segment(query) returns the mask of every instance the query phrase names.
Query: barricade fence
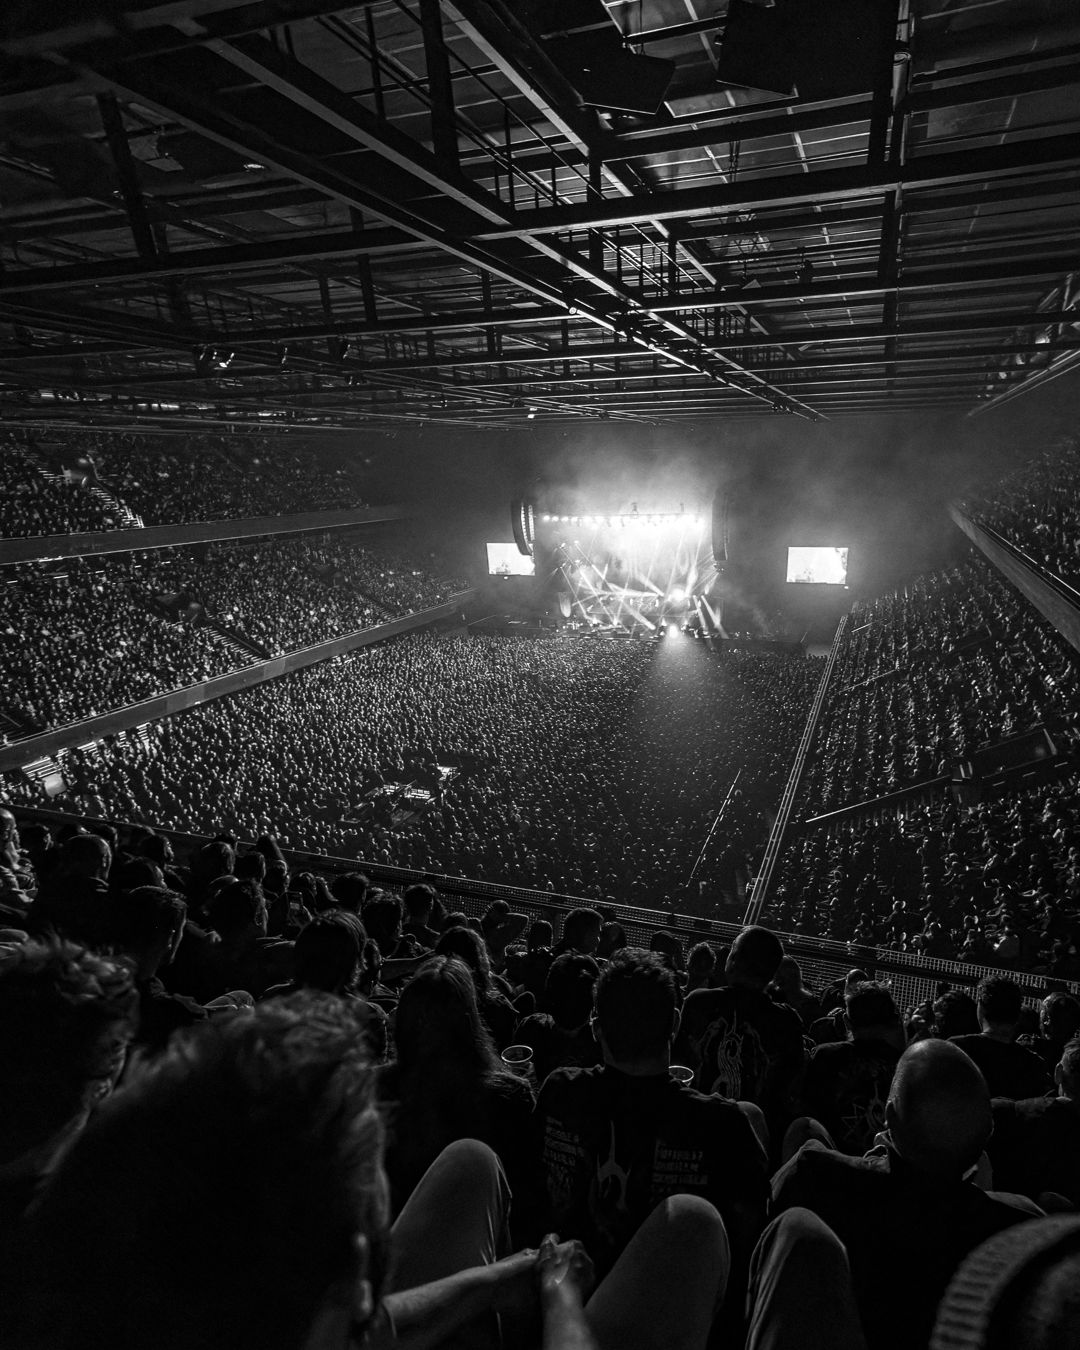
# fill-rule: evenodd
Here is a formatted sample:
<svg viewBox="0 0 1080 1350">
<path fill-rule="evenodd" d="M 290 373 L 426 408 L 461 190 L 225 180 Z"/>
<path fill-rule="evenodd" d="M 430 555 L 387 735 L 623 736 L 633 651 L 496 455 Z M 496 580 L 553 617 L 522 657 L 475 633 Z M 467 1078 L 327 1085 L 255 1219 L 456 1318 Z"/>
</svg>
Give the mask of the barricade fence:
<svg viewBox="0 0 1080 1350">
<path fill-rule="evenodd" d="M 432 885 L 450 910 L 460 910 L 470 917 L 480 917 L 492 900 L 505 899 L 516 912 L 552 921 L 557 935 L 562 918 L 573 909 L 600 906 L 612 912 L 627 934 L 628 945 L 648 947 L 654 933 L 663 929 L 678 935 L 686 950 L 700 941 L 720 948 L 731 944 L 744 925 L 734 919 L 710 918 L 653 910 L 593 897 L 574 896 L 354 859 L 284 848 L 282 852 L 293 872 L 310 872 L 327 878 L 358 871 L 386 888 L 399 891 L 420 882 Z M 1030 1003 L 1047 993 L 1047 977 L 1000 966 L 975 965 L 936 957 L 921 957 L 884 948 L 847 944 L 803 934 L 778 932 L 787 954 L 799 961 L 805 982 L 818 989 L 844 977 L 852 969 L 863 969 L 869 977 L 889 984 L 900 1011 L 906 1013 L 935 996 L 941 984 L 970 990 L 988 976 L 1007 973 L 1021 984 Z M 53 827 L 111 825 L 121 836 L 133 824 L 144 825 L 169 838 L 180 861 L 210 838 L 159 828 L 148 821 L 130 822 L 12 805 L 17 820 L 43 822 Z M 1055 981 L 1055 985 L 1080 995 L 1080 984 Z"/>
</svg>

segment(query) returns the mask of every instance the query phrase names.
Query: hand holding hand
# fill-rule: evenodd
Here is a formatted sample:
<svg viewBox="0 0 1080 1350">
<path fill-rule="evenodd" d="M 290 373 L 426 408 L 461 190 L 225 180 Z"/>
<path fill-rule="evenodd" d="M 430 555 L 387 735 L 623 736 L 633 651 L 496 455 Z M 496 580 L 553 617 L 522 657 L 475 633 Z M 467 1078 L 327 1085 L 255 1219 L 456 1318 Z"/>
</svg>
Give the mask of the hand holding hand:
<svg viewBox="0 0 1080 1350">
<path fill-rule="evenodd" d="M 560 1243 L 556 1234 L 549 1234 L 542 1240 L 537 1260 L 541 1299 L 546 1300 L 559 1294 L 573 1292 L 583 1302 L 594 1285 L 594 1270 L 591 1260 L 581 1243 L 576 1240 Z"/>
</svg>

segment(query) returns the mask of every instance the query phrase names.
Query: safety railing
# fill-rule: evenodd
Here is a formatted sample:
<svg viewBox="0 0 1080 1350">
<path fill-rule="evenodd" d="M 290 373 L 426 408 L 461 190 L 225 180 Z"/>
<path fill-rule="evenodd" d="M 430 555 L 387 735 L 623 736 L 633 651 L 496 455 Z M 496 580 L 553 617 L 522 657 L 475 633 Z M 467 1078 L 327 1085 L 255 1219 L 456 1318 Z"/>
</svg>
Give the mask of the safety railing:
<svg viewBox="0 0 1080 1350">
<path fill-rule="evenodd" d="M 908 1010 L 934 997 L 942 984 L 971 988 L 986 976 L 1007 972 L 1019 982 L 1030 1000 L 1046 993 L 1046 977 L 1001 966 L 967 963 L 779 931 L 786 953 L 798 959 L 806 979 L 821 987 L 857 968 L 890 984 L 899 1007 Z M 505 899 L 514 910 L 533 918 L 546 918 L 557 926 L 570 910 L 600 904 L 595 898 L 550 892 L 369 861 L 290 849 L 281 850 L 293 873 L 307 871 L 327 878 L 358 871 L 387 888 L 399 891 L 420 881 L 434 886 L 447 906 L 478 917 L 494 899 Z M 719 948 L 730 944 L 742 929 L 743 924 L 604 901 L 603 906 L 623 925 L 629 945 L 648 947 L 653 934 L 661 929 L 675 933 L 687 948 L 700 941 Z M 17 820 L 42 822 L 54 827 L 80 825 L 90 828 L 108 823 L 121 832 L 131 823 L 13 805 Z M 154 827 L 157 833 L 169 838 L 180 860 L 209 841 L 208 837 Z M 1055 985 L 1080 993 L 1078 984 L 1058 981 Z"/>
<path fill-rule="evenodd" d="M 792 766 L 781 802 L 767 842 L 760 867 L 752 885 L 745 916 L 746 923 L 756 923 L 763 913 L 773 873 L 784 843 L 795 799 L 816 732 L 820 716 L 846 630 L 849 616 L 844 614 L 839 622 L 820 682 Z"/>
</svg>

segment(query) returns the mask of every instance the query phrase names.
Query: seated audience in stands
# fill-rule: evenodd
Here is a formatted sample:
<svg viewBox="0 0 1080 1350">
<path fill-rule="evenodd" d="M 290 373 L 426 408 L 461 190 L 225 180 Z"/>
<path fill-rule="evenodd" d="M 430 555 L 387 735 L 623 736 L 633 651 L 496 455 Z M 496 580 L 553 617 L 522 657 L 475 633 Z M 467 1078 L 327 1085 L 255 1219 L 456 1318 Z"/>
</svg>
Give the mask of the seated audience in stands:
<svg viewBox="0 0 1080 1350">
<path fill-rule="evenodd" d="M 693 992 L 697 989 L 707 989 L 711 987 L 717 967 L 717 955 L 713 947 L 708 942 L 702 942 L 695 945 L 687 955 L 687 993 Z"/>
<path fill-rule="evenodd" d="M 700 1197 L 719 1212 L 731 1245 L 734 1279 L 730 1293 L 741 1303 L 749 1257 L 764 1222 L 768 1163 L 754 1128 L 740 1104 L 701 1094 L 670 1075 L 671 1047 L 678 1020 L 675 976 L 655 954 L 625 948 L 614 956 L 595 986 L 596 1030 L 604 1061 L 602 1068 L 558 1068 L 545 1080 L 536 1105 L 536 1128 L 546 1201 L 546 1223 L 565 1235 L 579 1237 L 602 1274 L 610 1269 L 661 1198 L 677 1194 Z"/>
<path fill-rule="evenodd" d="M 558 943 L 553 949 L 553 954 L 557 957 L 565 953 L 574 953 L 591 957 L 597 953 L 603 924 L 602 916 L 595 910 L 590 908 L 574 909 L 567 914 L 563 922 L 562 932 Z"/>
<path fill-rule="evenodd" d="M 905 1047 L 904 1026 L 890 991 L 882 985 L 866 982 L 847 987 L 845 994 L 845 1016 L 849 1039 L 843 1042 L 819 1044 L 812 1051 L 807 1062 L 800 1091 L 802 1109 L 825 1128 L 836 1150 L 856 1157 L 868 1152 L 885 1123 L 885 1108 L 896 1066 Z"/>
<path fill-rule="evenodd" d="M 137 587 L 138 564 L 128 556 L 99 562 L 72 559 L 60 575 L 41 563 L 13 569 L 14 581 L 0 585 L 0 650 L 6 674 L 2 710 L 20 726 L 24 737 L 108 712 L 222 674 L 240 663 L 209 629 L 195 627 L 186 621 L 170 622 L 147 606 Z"/>
<path fill-rule="evenodd" d="M 989 1236 L 1040 1211 L 1019 1197 L 1001 1198 L 981 1190 L 972 1178 L 993 1129 L 990 1096 L 980 1070 L 954 1043 L 926 1039 L 908 1048 L 897 1065 L 886 1109 L 886 1144 L 874 1155 L 855 1159 L 809 1141 L 773 1178 L 771 1216 L 793 1209 L 808 1210 L 825 1223 L 846 1250 L 855 1302 L 867 1350 L 909 1350 L 927 1345 L 938 1302 L 963 1258 Z M 838 1345 L 850 1344 L 835 1323 L 830 1327 Z"/>
<path fill-rule="evenodd" d="M 55 867 L 42 885 L 33 906 L 27 911 L 27 922 L 34 933 L 42 935 L 52 932 L 70 940 L 94 947 L 103 946 L 109 933 L 110 908 L 108 879 L 113 860 L 110 844 L 98 834 L 75 833 L 61 845 Z"/>
<path fill-rule="evenodd" d="M 1047 1209 L 1069 1207 L 1080 1210 L 1080 1039 L 1068 1042 L 1054 1071 L 1056 1096 L 1041 1095 L 1019 1100 L 998 1097 L 993 1103 L 994 1132 L 987 1148 L 996 1188 L 1023 1194 Z"/>
<path fill-rule="evenodd" d="M 504 1068 L 490 1034 L 480 1016 L 471 970 L 456 956 L 440 955 L 429 959 L 402 989 L 394 1023 L 395 1061 L 380 1071 L 378 1093 L 388 1112 L 387 1170 L 390 1178 L 392 1206 L 396 1214 L 442 1149 L 457 1139 L 475 1138 L 489 1145 L 501 1159 L 515 1193 L 523 1196 L 529 1188 L 528 1137 L 533 1095 L 529 1082 Z"/>
<path fill-rule="evenodd" d="M 0 500 L 4 504 L 0 513 L 0 538 L 16 538 L 89 532 L 123 527 L 126 523 L 122 508 L 92 494 L 77 482 L 68 481 L 62 474 L 52 474 L 42 465 L 34 462 L 35 449 L 31 440 L 9 433 L 0 437 Z"/>
<path fill-rule="evenodd" d="M 23 849 L 16 817 L 6 808 L 0 807 L 0 918 L 7 920 L 17 920 L 22 918 L 28 904 L 33 900 L 38 888 L 38 875 L 29 852 Z"/>
<path fill-rule="evenodd" d="M 139 998 L 138 1028 L 135 1043 L 141 1049 L 152 1052 L 163 1050 L 173 1032 L 196 1025 L 207 1018 L 209 1010 L 187 995 L 167 991 L 159 976 L 159 970 L 173 959 L 183 938 L 187 907 L 181 897 L 163 888 L 150 885 L 137 887 L 116 895 L 110 904 L 109 925 L 110 945 L 116 954 L 126 960 L 132 969 Z M 235 1005 L 230 999 L 227 1008 Z"/>
<path fill-rule="evenodd" d="M 250 435 L 213 436 L 204 433 L 165 438 L 125 432 L 83 432 L 64 437 L 62 448 L 67 459 L 80 459 L 92 482 L 100 482 L 150 523 L 168 524 L 286 514 L 299 511 L 334 510 L 363 505 L 361 485 L 348 460 L 336 465 L 330 455 L 314 453 L 307 447 L 294 448 L 291 437 L 268 438 Z"/>
<path fill-rule="evenodd" d="M 675 1046 L 675 1061 L 694 1069 L 694 1086 L 701 1092 L 753 1103 L 763 1111 L 775 1145 L 793 1115 L 793 1093 L 803 1062 L 802 1024 L 793 1009 L 774 1002 L 766 992 L 784 955 L 779 937 L 763 927 L 745 927 L 733 943 L 725 966 L 726 987 L 693 992 L 685 1001 Z"/>
<path fill-rule="evenodd" d="M 1025 1045 L 1038 1055 L 1047 1071 L 1052 1075 L 1067 1044 L 1080 1034 L 1080 1000 L 1074 995 L 1059 991 L 1050 994 L 1041 1001 L 1039 1013 L 1039 1035 L 1033 1038 L 1021 1038 L 1020 1043 Z"/>
<path fill-rule="evenodd" d="M 976 1000 L 970 993 L 960 989 L 946 989 L 933 1002 L 934 1032 L 940 1039 L 951 1039 L 979 1035 L 981 1030 Z"/>
<path fill-rule="evenodd" d="M 526 951 L 510 953 L 508 957 L 508 977 L 532 995 L 537 1004 L 541 1003 L 544 997 L 548 975 L 555 958 L 552 948 L 554 933 L 552 924 L 546 919 L 537 919 L 530 924 L 526 936 Z"/>
<path fill-rule="evenodd" d="M 448 929 L 441 935 L 435 948 L 436 954 L 457 957 L 468 968 L 475 988 L 480 1016 L 492 1038 L 496 1048 L 500 1053 L 513 1041 L 518 1020 L 517 1012 L 507 996 L 510 988 L 493 975 L 487 949 L 483 937 L 469 926 L 456 926 Z"/>
<path fill-rule="evenodd" d="M 439 931 L 432 926 L 435 915 L 437 896 L 435 888 L 425 883 L 419 883 L 406 888 L 403 893 L 403 919 L 402 932 L 404 936 L 414 939 L 420 948 L 433 950 L 439 938 Z"/>
<path fill-rule="evenodd" d="M 770 991 L 777 1001 L 791 1007 L 799 1016 L 804 1027 L 809 1029 L 821 1014 L 821 1004 L 816 995 L 804 985 L 801 967 L 793 957 L 785 956 L 781 961 L 770 987 Z"/>
<path fill-rule="evenodd" d="M 415 1346 L 495 1344 L 499 1319 L 551 1350 L 702 1350 L 726 1282 L 726 1240 L 715 1209 L 692 1196 L 674 1196 L 654 1209 L 607 1278 L 597 1285 L 582 1245 L 546 1236 L 538 1249 L 510 1252 L 506 1236 L 511 1196 L 497 1158 L 475 1139 L 454 1143 L 435 1159 L 392 1224 L 382 1164 L 383 1123 L 375 1102 L 375 1082 L 351 1006 L 329 995 L 308 993 L 269 1002 L 253 1014 L 188 1033 L 154 1064 L 141 1066 L 66 1154 L 20 1238 L 14 1300 L 5 1304 L 7 1340 L 17 1350 L 143 1350 L 150 1344 L 165 1350 L 294 1350 L 360 1344 L 379 1350 Z"/>
<path fill-rule="evenodd" d="M 381 957 L 375 944 L 367 935 L 358 915 L 343 909 L 334 909 L 315 915 L 301 929 L 294 943 L 292 967 L 293 980 L 268 990 L 268 998 L 307 989 L 331 993 L 356 1005 L 365 1018 L 365 1031 L 372 1062 L 378 1064 L 385 1060 L 388 1043 L 388 1018 L 382 1008 L 365 996 L 375 985 L 381 964 Z"/>
<path fill-rule="evenodd" d="M 509 903 L 505 900 L 496 900 L 489 905 L 481 919 L 481 927 L 492 971 L 500 976 L 505 973 L 507 965 L 507 948 L 524 934 L 529 924 L 528 915 L 511 911 Z"/>
<path fill-rule="evenodd" d="M 514 1037 L 515 1043 L 529 1046 L 533 1052 L 533 1067 L 537 1083 L 541 1084 L 554 1069 L 566 1067 L 592 1067 L 601 1064 L 601 1053 L 591 1025 L 595 988 L 601 968 L 593 957 L 568 952 L 556 958 L 550 965 L 540 1001 L 542 1010 L 521 1020 Z"/>
<path fill-rule="evenodd" d="M 96 1104 L 109 1094 L 121 1073 L 136 1024 L 138 998 L 128 964 L 59 939 L 5 944 L 0 950 L 0 1271 L 6 1272 L 14 1258 L 19 1222 L 51 1169 L 56 1157 L 85 1124 Z M 6 1277 L 0 1273 L 0 1302 Z"/>
<path fill-rule="evenodd" d="M 1075 433 L 1044 449 L 1035 459 L 1026 462 L 1007 478 L 961 504 L 977 521 L 994 529 L 1019 548 L 1036 563 L 1074 587 L 1080 582 L 1080 495 L 1076 486 L 1080 478 L 1080 440 Z"/>
<path fill-rule="evenodd" d="M 1005 975 L 984 979 L 978 987 L 977 1012 L 981 1030 L 979 1034 L 953 1036 L 951 1041 L 971 1057 L 983 1073 L 992 1096 L 1020 1099 L 1041 1095 L 1049 1089 L 1050 1081 L 1043 1064 L 1035 1053 L 1017 1043 L 1023 1007 L 1023 991 L 1016 981 Z"/>
<path fill-rule="evenodd" d="M 258 881 L 229 875 L 221 877 L 210 885 L 206 907 L 208 927 L 219 939 L 201 947 L 198 980 L 199 997 L 206 1001 L 236 989 L 246 990 L 256 998 L 288 976 L 292 959 L 292 943 L 267 935 L 268 916 L 265 896 Z"/>
</svg>

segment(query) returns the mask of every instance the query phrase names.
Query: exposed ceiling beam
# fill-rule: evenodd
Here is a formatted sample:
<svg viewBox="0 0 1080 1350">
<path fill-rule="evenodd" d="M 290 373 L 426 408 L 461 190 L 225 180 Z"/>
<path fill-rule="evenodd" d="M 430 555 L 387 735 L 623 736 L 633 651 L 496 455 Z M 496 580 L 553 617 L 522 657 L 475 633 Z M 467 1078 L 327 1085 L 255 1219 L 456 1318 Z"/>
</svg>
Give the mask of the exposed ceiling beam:
<svg viewBox="0 0 1080 1350">
<path fill-rule="evenodd" d="M 752 178 L 713 186 L 652 193 L 629 199 L 615 199 L 519 212 L 511 228 L 485 232 L 482 238 L 518 237 L 591 229 L 608 229 L 637 222 L 681 220 L 713 212 L 750 212 L 763 206 L 786 207 L 809 203 L 855 201 L 899 186 L 916 190 L 981 183 L 1002 174 L 1031 176 L 1080 164 L 1080 142 L 1074 134 L 1047 137 L 1010 140 L 1004 145 L 914 157 L 902 166 L 885 165 L 813 171 L 805 174 Z M 1038 182 L 1030 183 L 1031 196 L 1039 194 Z"/>
</svg>

